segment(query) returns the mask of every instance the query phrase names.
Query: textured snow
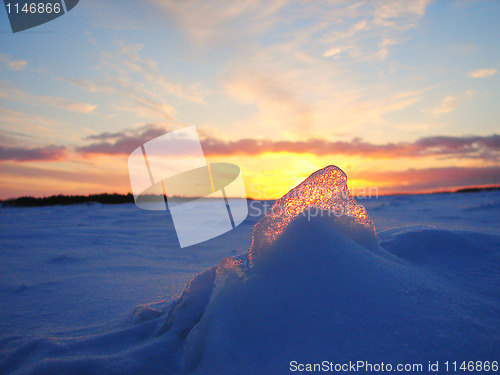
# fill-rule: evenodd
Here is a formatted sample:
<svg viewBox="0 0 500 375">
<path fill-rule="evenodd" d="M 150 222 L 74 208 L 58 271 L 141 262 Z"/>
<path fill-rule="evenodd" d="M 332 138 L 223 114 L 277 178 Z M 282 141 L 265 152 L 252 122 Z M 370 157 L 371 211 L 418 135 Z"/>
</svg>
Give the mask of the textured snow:
<svg viewBox="0 0 500 375">
<path fill-rule="evenodd" d="M 326 358 L 337 363 L 362 359 L 374 362 L 397 363 L 423 363 L 451 358 L 459 360 L 497 358 L 500 335 L 498 328 L 499 310 L 498 274 L 500 239 L 496 236 L 465 232 L 453 232 L 430 229 L 405 232 L 421 240 L 414 246 L 401 235 L 387 241 L 392 252 L 378 254 L 330 230 L 331 222 L 319 217 L 309 221 L 299 218 L 292 222 L 279 239 L 268 250 L 268 257 L 247 271 L 246 277 L 238 279 L 223 287 L 213 286 L 219 291 L 207 307 L 202 318 L 186 338 L 182 358 L 183 369 L 199 374 L 231 374 L 237 366 L 239 373 L 252 374 L 286 373 L 289 361 L 320 362 Z M 421 244 L 429 242 L 436 244 L 428 252 L 428 262 L 410 261 L 411 257 L 395 254 L 419 252 Z"/>
<path fill-rule="evenodd" d="M 223 236 L 191 248 L 179 249 L 171 222 L 159 213 L 141 211 L 133 205 L 106 206 L 94 205 L 13 209 L 0 208 L 0 374 L 183 374 L 289 374 L 289 362 L 369 360 L 373 361 L 423 363 L 439 360 L 497 360 L 500 343 L 500 204 L 498 192 L 383 197 L 360 201 L 377 227 L 376 237 L 369 219 L 358 221 L 358 215 L 299 215 L 307 207 L 319 207 L 327 213 L 335 202 L 327 206 L 305 194 L 301 203 L 283 198 L 278 204 L 293 207 L 290 219 L 263 219 L 281 231 L 270 240 L 255 241 L 255 236 L 267 233 L 261 221 L 255 228 L 251 250 L 259 259 L 248 266 L 246 253 L 252 237 L 252 228 L 259 218 L 254 216 L 269 202 L 250 202 L 250 216 L 244 224 Z M 345 180 L 341 171 L 329 166 L 326 171 L 337 179 L 330 187 L 342 191 Z M 341 195 L 342 207 L 353 203 L 348 195 Z"/>
</svg>

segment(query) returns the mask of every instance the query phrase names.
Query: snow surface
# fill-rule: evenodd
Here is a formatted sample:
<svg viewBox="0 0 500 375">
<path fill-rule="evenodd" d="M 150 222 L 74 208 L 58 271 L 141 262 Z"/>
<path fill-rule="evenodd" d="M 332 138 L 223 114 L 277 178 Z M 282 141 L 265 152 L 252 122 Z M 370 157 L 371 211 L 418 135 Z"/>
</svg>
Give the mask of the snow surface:
<svg viewBox="0 0 500 375">
<path fill-rule="evenodd" d="M 261 253 L 259 261 L 247 268 L 246 251 L 251 244 L 252 230 L 268 202 L 249 202 L 251 216 L 237 228 L 221 237 L 180 250 L 171 220 L 162 213 L 142 211 L 133 205 L 89 205 L 0 209 L 0 374 L 172 374 L 189 372 L 200 374 L 288 374 L 290 360 L 301 362 L 367 360 L 375 362 L 418 363 L 440 360 L 498 360 L 500 344 L 500 194 L 496 192 L 379 197 L 360 201 L 376 225 L 378 244 L 357 243 L 355 231 L 347 232 L 337 218 L 296 216 Z"/>
</svg>

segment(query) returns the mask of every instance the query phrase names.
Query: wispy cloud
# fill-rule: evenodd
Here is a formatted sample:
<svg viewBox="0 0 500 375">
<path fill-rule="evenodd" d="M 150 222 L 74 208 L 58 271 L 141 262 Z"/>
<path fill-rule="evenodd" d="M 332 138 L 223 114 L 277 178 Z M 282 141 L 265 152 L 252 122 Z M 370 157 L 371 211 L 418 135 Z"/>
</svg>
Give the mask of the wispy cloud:
<svg viewBox="0 0 500 375">
<path fill-rule="evenodd" d="M 13 178 L 31 179 L 36 181 L 45 180 L 53 180 L 60 190 L 53 193 L 59 193 L 63 190 L 68 190 L 72 188 L 65 185 L 69 180 L 78 187 L 83 187 L 88 191 L 88 186 L 95 186 L 99 192 L 108 191 L 129 190 L 129 181 L 127 173 L 122 173 L 118 171 L 101 170 L 90 167 L 82 170 L 49 168 L 16 163 L 2 163 L 0 166 L 0 173 L 5 176 L 9 176 Z M 28 190 L 30 195 L 39 190 L 43 185 L 34 184 L 34 188 Z"/>
<path fill-rule="evenodd" d="M 323 55 L 324 57 L 337 56 L 342 52 L 343 52 L 343 49 L 339 47 L 336 47 L 332 48 L 323 53 Z"/>
<path fill-rule="evenodd" d="M 20 71 L 25 69 L 28 64 L 28 61 L 24 60 L 16 60 L 11 58 L 7 55 L 3 54 L 0 54 L 0 63 L 2 64 L 8 68 L 14 71 Z"/>
<path fill-rule="evenodd" d="M 46 144 L 48 139 L 55 143 L 69 144 L 81 139 L 82 133 L 86 134 L 88 130 L 86 128 L 69 123 L 59 118 L 47 116 L 27 111 L 22 112 L 9 109 L 0 106 L 0 126 L 3 132 L 10 132 L 11 141 L 7 142 L 0 142 L 12 146 L 14 141 L 15 145 L 30 146 L 42 147 Z M 31 143 L 27 145 L 23 138 L 30 137 L 36 144 Z M 18 134 L 13 141 L 14 133 Z"/>
<path fill-rule="evenodd" d="M 311 129 L 314 121 L 313 116 L 313 109 L 299 94 L 285 77 L 279 75 L 277 76 L 270 75 L 263 72 L 247 70 L 238 72 L 233 75 L 224 82 L 227 93 L 245 103 L 256 103 L 260 110 L 267 117 L 267 121 L 282 121 L 296 131 L 303 132 Z"/>
<path fill-rule="evenodd" d="M 61 97 L 43 96 L 34 95 L 20 89 L 13 87 L 7 87 L 0 82 L 0 97 L 7 98 L 5 99 L 27 102 L 31 104 L 47 104 L 51 106 L 64 109 L 70 111 L 81 113 L 89 113 L 93 111 L 97 108 L 97 105 L 73 101 Z"/>
<path fill-rule="evenodd" d="M 344 132 L 348 129 L 351 134 L 369 128 L 388 125 L 385 115 L 410 107 L 417 103 L 427 89 L 399 91 L 387 90 L 383 94 L 375 95 L 371 92 L 381 88 L 358 87 L 351 82 L 357 78 L 341 70 L 335 69 L 326 59 L 319 57 L 312 63 L 300 61 L 300 69 L 293 65 L 297 64 L 296 50 L 283 48 L 278 51 L 272 50 L 255 51 L 254 55 L 248 59 L 231 65 L 222 77 L 222 81 L 228 95 L 246 104 L 253 104 L 256 111 L 238 121 L 238 127 L 251 130 L 253 137 L 263 137 L 269 134 L 269 128 L 273 129 L 272 134 L 277 138 L 330 137 L 333 133 Z"/>
<path fill-rule="evenodd" d="M 352 135 L 362 131 L 373 132 L 381 127 L 396 127 L 386 115 L 412 106 L 423 98 L 420 94 L 405 98 L 395 98 L 404 86 L 408 91 L 417 89 L 414 82 L 407 84 L 386 79 L 373 84 L 373 77 L 387 75 L 390 66 L 392 75 L 400 67 L 392 61 L 391 65 L 379 63 L 390 57 L 393 46 L 409 41 L 408 25 L 415 26 L 424 15 L 429 1 L 412 1 L 399 3 L 382 1 L 364 2 L 335 1 L 325 2 L 289 2 L 283 1 L 278 9 L 261 16 L 268 21 L 260 36 L 253 27 L 235 46 L 219 76 L 226 94 L 243 106 L 245 115 L 232 124 L 231 135 L 241 134 L 244 129 L 251 129 L 253 137 L 264 137 L 272 127 L 272 137 L 293 138 L 330 136 L 334 133 L 349 131 Z M 251 19 L 258 16 L 247 9 L 240 9 L 221 23 L 209 24 L 205 37 L 209 39 L 224 30 L 226 23 L 237 22 L 240 12 Z M 352 61 L 363 64 L 363 68 L 357 69 Z M 186 12 L 178 19 L 194 17 Z M 180 20 L 187 34 L 191 31 Z M 175 10 L 165 9 L 168 14 L 175 14 Z M 200 2 L 188 2 L 193 7 Z M 250 38 L 251 43 L 240 42 Z M 220 4 L 225 2 L 208 2 Z"/>
<path fill-rule="evenodd" d="M 61 97 L 39 96 L 30 96 L 33 98 L 41 102 L 46 103 L 52 106 L 62 108 L 71 111 L 81 113 L 89 113 L 93 111 L 97 108 L 97 105 L 89 104 L 88 103 L 74 102 Z"/>
<path fill-rule="evenodd" d="M 300 25 L 301 35 L 294 40 L 300 39 L 303 48 L 308 50 L 311 45 L 319 45 L 323 48 L 320 54 L 327 57 L 334 56 L 338 57 L 344 51 L 353 59 L 384 59 L 389 53 L 389 44 L 383 45 L 377 51 L 370 47 L 368 40 L 379 39 L 396 41 L 393 37 L 387 37 L 394 31 L 399 32 L 415 27 L 424 15 L 430 0 L 352 2 L 340 0 L 325 2 L 307 2 L 303 3 L 289 0 L 283 0 L 271 2 L 260 0 L 238 2 L 223 0 L 209 1 L 197 0 L 178 2 L 172 2 L 157 0 L 148 0 L 166 13 L 169 20 L 176 23 L 192 43 L 202 50 L 223 44 L 237 44 L 241 46 L 241 42 L 246 40 L 253 41 L 262 36 L 268 36 L 272 32 L 275 37 L 279 25 L 285 21 L 287 25 L 287 33 L 279 36 L 287 43 L 291 43 L 289 30 L 294 29 L 293 25 Z M 308 29 L 303 24 L 310 24 L 313 20 L 315 26 Z"/>
<path fill-rule="evenodd" d="M 166 101 L 151 93 L 151 91 L 141 87 L 144 83 L 137 82 L 137 85 L 132 79 L 113 76 L 107 76 L 103 81 L 98 80 L 94 81 L 86 79 L 66 78 L 59 78 L 90 93 L 97 93 L 112 96 L 113 100 L 111 104 L 111 110 L 119 112 L 127 112 L 135 116 L 143 119 L 147 118 L 172 120 L 175 110 L 173 107 L 165 103 Z"/>
<path fill-rule="evenodd" d="M 419 21 L 424 15 L 430 0 L 417 0 L 415 1 L 380 1 L 349 3 L 337 2 L 335 10 L 335 15 L 324 12 L 325 21 L 337 19 L 338 23 L 330 23 L 326 30 L 332 28 L 323 35 L 322 40 L 329 48 L 322 54 L 327 57 L 332 56 L 338 57 L 341 52 L 347 52 L 347 56 L 356 60 L 385 60 L 390 53 L 390 46 L 402 43 L 407 38 L 400 36 L 404 31 L 417 26 Z M 379 39 L 378 50 L 374 48 L 373 39 Z"/>
<path fill-rule="evenodd" d="M 65 158 L 66 154 L 66 147 L 64 146 L 49 145 L 49 146 L 33 148 L 14 147 L 0 146 L 0 160 L 5 161 L 15 161 L 19 162 L 38 161 L 52 161 L 61 160 Z"/>
<path fill-rule="evenodd" d="M 159 62 L 142 55 L 143 44 L 129 44 L 122 42 L 116 42 L 113 49 L 103 52 L 103 59 L 98 66 L 100 74 L 95 78 L 89 79 L 70 77 L 58 77 L 61 79 L 88 92 L 101 94 L 112 97 L 111 109 L 118 112 L 128 112 L 139 118 L 153 121 L 162 120 L 172 120 L 176 110 L 170 103 L 174 100 L 184 100 L 198 104 L 205 104 L 204 98 L 198 93 L 197 85 L 181 84 L 169 78 L 167 73 L 161 71 Z"/>
<path fill-rule="evenodd" d="M 399 29 L 403 29 L 415 27 L 418 21 L 424 16 L 427 7 L 431 2 L 431 0 L 392 1 L 377 0 L 373 2 L 374 12 L 373 11 L 374 24 Z"/>
<path fill-rule="evenodd" d="M 160 95 L 162 91 L 166 91 L 178 97 L 197 103 L 204 104 L 204 99 L 192 89 L 180 84 L 167 79 L 165 74 L 161 73 L 158 67 L 159 63 L 153 59 L 142 56 L 141 53 L 144 45 L 140 44 L 129 44 L 122 42 L 116 44 L 116 55 L 105 54 L 113 68 L 118 69 L 123 73 L 122 78 L 126 76 L 130 77 L 130 73 L 142 75 L 148 86 L 156 88 Z"/>
<path fill-rule="evenodd" d="M 249 35 L 257 36 L 272 28 L 279 20 L 275 15 L 279 10 L 287 5 L 291 1 L 283 0 L 270 2 L 262 0 L 244 1 L 217 0 L 213 1 L 204 1 L 200 0 L 175 2 L 171 2 L 159 0 L 148 0 L 166 13 L 170 20 L 178 24 L 188 37 L 192 41 L 200 46 L 207 45 L 219 44 L 229 40 L 240 40 Z"/>
<path fill-rule="evenodd" d="M 438 107 L 436 107 L 433 111 L 434 114 L 441 114 L 450 112 L 456 108 L 457 104 L 455 97 L 451 96 L 446 96 L 442 101 Z"/>
<path fill-rule="evenodd" d="M 476 70 L 469 72 L 468 76 L 471 78 L 484 78 L 492 76 L 496 74 L 497 74 L 498 70 L 496 69 L 479 69 L 477 70 Z"/>
<path fill-rule="evenodd" d="M 180 99 L 186 99 L 191 102 L 203 104 L 204 100 L 193 87 L 189 87 L 168 80 L 158 67 L 159 63 L 152 59 L 142 56 L 141 52 L 143 48 L 143 44 L 128 44 L 121 42 L 116 42 L 114 50 L 104 52 L 104 59 L 99 66 L 99 70 L 104 73 L 98 78 L 93 80 L 70 77 L 62 77 L 58 79 L 66 81 L 86 91 L 93 93 L 101 93 L 123 97 L 133 101 L 140 96 L 159 103 L 168 101 L 164 94 L 171 94 Z M 141 79 L 136 79 L 137 75 Z"/>
<path fill-rule="evenodd" d="M 97 141 L 85 146 L 77 147 L 76 151 L 85 155 L 99 154 L 116 155 L 128 155 L 138 147 L 150 140 L 164 134 L 169 131 L 164 127 L 153 124 L 149 124 L 137 129 L 128 129 L 121 132 L 111 133 L 107 132 L 100 134 L 88 136 L 86 140 Z"/>
</svg>

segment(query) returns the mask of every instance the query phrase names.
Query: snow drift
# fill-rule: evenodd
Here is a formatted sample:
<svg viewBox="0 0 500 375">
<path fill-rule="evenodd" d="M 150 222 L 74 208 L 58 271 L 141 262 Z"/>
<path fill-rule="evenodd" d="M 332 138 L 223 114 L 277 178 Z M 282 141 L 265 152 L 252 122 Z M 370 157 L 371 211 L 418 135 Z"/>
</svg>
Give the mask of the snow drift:
<svg viewBox="0 0 500 375">
<path fill-rule="evenodd" d="M 178 301 L 161 318 L 156 311 L 144 308 L 137 310 L 139 324 L 109 334 L 62 340 L 51 338 L 30 341 L 13 352 L 0 366 L 0 372 L 13 373 L 184 374 L 290 374 L 290 362 L 305 363 L 364 361 L 375 363 L 424 363 L 424 374 L 428 361 L 497 361 L 500 344 L 500 236 L 419 226 L 392 229 L 376 235 L 374 225 L 367 212 L 348 195 L 345 174 L 338 168 L 330 166 L 315 173 L 277 202 L 254 227 L 252 244 L 247 254 L 227 258 L 193 278 Z"/>
<path fill-rule="evenodd" d="M 498 282 L 499 238 L 492 236 L 418 228 L 402 230 L 384 235 L 385 249 L 379 245 L 372 222 L 365 210 L 348 196 L 345 175 L 338 168 L 331 166 L 315 173 L 295 189 L 276 202 L 269 214 L 256 224 L 246 266 L 240 258 L 229 258 L 193 279 L 180 300 L 170 313 L 159 334 L 182 335 L 183 345 L 180 366 L 182 371 L 204 374 L 230 374 L 234 373 L 255 374 L 288 373 L 291 360 L 300 363 L 319 363 L 326 360 L 338 363 L 363 360 L 379 363 L 423 363 L 429 361 L 492 359 L 497 354 L 500 337 L 498 330 L 499 303 Z M 312 207 L 319 207 L 315 215 L 302 214 Z M 331 215 L 338 209 L 342 207 L 342 215 Z"/>
</svg>

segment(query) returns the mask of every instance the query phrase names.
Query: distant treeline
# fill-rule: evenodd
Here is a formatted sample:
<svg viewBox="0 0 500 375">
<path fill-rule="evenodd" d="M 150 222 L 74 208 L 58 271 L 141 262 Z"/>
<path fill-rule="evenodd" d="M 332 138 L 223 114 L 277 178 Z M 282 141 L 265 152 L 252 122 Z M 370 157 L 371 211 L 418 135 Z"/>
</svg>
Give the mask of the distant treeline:
<svg viewBox="0 0 500 375">
<path fill-rule="evenodd" d="M 0 201 L 1 204 L 5 207 L 33 207 L 42 206 L 65 205 L 70 205 L 94 202 L 104 204 L 113 204 L 134 203 L 134 198 L 132 194 L 112 194 L 102 193 L 104 194 L 80 195 L 55 195 L 41 198 L 29 197 L 22 197 L 9 199 Z"/>
<path fill-rule="evenodd" d="M 475 188 L 474 187 L 468 188 L 463 188 L 456 191 L 454 192 L 457 193 L 471 193 L 487 191 L 496 191 L 500 190 L 500 186 L 491 186 L 493 187 L 489 187 Z"/>
<path fill-rule="evenodd" d="M 105 193 L 100 194 L 82 195 L 55 195 L 41 198 L 31 197 L 23 197 L 0 200 L 0 207 L 31 207 L 80 204 L 85 203 L 89 204 L 93 203 L 108 204 L 118 204 L 135 203 L 134 196 L 130 193 L 125 195 L 115 193 L 111 194 Z M 158 199 L 163 200 L 165 196 L 161 195 L 146 194 L 141 196 L 141 203 L 154 202 L 158 202 Z M 197 199 L 197 197 L 185 197 L 173 196 L 167 198 L 170 200 L 179 202 Z"/>
<path fill-rule="evenodd" d="M 35 207 L 42 206 L 65 205 L 70 205 L 86 203 L 117 204 L 134 203 L 134 198 L 131 193 L 125 194 L 127 195 L 114 193 L 115 194 L 102 193 L 104 194 L 80 195 L 55 195 L 41 198 L 29 197 L 23 197 L 0 200 L 0 205 L 4 207 Z M 489 191 L 496 191 L 500 190 L 500 186 L 496 186 L 492 187 L 478 187 L 464 188 L 454 191 L 454 193 L 471 193 Z M 149 195 L 142 198 L 147 201 L 149 197 L 152 201 L 157 201 L 158 196 Z M 177 197 L 173 197 L 168 199 L 183 200 L 191 200 L 194 198 Z"/>
</svg>

